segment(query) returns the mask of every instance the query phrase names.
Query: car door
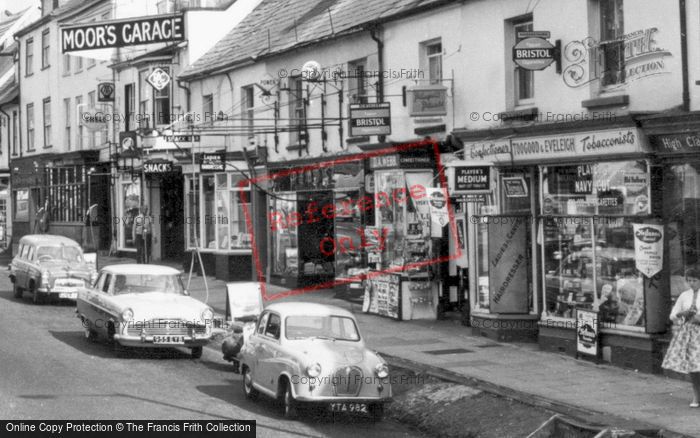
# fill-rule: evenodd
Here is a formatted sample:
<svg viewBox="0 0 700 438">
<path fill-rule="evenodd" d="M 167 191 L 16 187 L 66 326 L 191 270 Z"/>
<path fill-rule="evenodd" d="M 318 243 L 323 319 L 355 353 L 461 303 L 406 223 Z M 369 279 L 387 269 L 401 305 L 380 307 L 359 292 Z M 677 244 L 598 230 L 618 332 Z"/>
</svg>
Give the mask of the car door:
<svg viewBox="0 0 700 438">
<path fill-rule="evenodd" d="M 101 273 L 94 284 L 80 292 L 76 301 L 76 306 L 79 314 L 88 320 L 93 326 L 97 319 L 97 309 L 93 306 L 94 300 L 94 296 L 99 293 L 108 274 L 104 273 Z"/>
<path fill-rule="evenodd" d="M 259 383 L 259 376 L 261 375 L 258 368 L 259 364 L 259 357 L 257 356 L 258 348 L 262 338 L 269 316 L 269 312 L 263 312 L 259 319 L 254 332 L 249 338 L 244 346 L 245 354 L 247 360 L 247 364 L 251 371 L 251 376 L 255 383 Z"/>
<path fill-rule="evenodd" d="M 258 366 L 259 376 L 258 383 L 271 391 L 276 391 L 277 380 L 279 376 L 279 372 L 278 359 L 280 351 L 281 320 L 280 315 L 274 312 L 270 312 L 266 323 L 264 332 L 260 337 L 255 354 L 258 359 Z"/>
<path fill-rule="evenodd" d="M 17 286 L 21 288 L 23 283 L 22 267 L 21 254 L 25 244 L 20 243 L 18 247 L 17 253 L 14 257 L 11 263 L 11 272 L 15 279 Z"/>
<path fill-rule="evenodd" d="M 35 245 L 30 245 L 28 253 L 25 261 L 26 265 L 26 272 L 25 270 L 27 288 L 29 288 L 33 280 L 35 288 L 38 288 L 40 284 L 40 280 L 41 272 L 37 260 L 36 253 L 37 249 Z"/>
<path fill-rule="evenodd" d="M 108 301 L 109 293 L 113 277 L 112 273 L 104 273 L 104 277 L 101 284 L 99 284 L 100 288 L 94 289 L 89 299 L 89 306 L 95 322 L 96 322 L 96 330 L 108 337 L 108 323 L 110 319 L 109 305 Z"/>
</svg>

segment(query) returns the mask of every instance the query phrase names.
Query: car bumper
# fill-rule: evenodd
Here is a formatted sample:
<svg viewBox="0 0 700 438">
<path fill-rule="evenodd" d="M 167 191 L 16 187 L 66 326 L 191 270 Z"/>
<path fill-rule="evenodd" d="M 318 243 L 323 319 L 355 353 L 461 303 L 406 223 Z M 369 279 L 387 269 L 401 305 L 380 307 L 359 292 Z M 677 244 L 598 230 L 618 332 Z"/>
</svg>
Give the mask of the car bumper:
<svg viewBox="0 0 700 438">
<path fill-rule="evenodd" d="M 207 345 L 211 340 L 211 336 L 205 337 L 197 337 L 193 338 L 188 336 L 185 337 L 184 342 L 178 343 L 155 343 L 153 336 L 147 336 L 143 337 L 124 335 L 115 334 L 113 339 L 123 346 L 132 347 L 159 348 L 186 347 L 198 347 Z"/>
<path fill-rule="evenodd" d="M 389 396 L 369 397 L 356 398 L 340 397 L 326 396 L 314 397 L 300 396 L 295 399 L 300 402 L 309 403 L 325 403 L 323 404 L 332 403 L 364 403 L 368 404 L 387 403 L 393 399 Z"/>
<path fill-rule="evenodd" d="M 58 289 L 52 288 L 40 287 L 36 289 L 40 293 L 54 297 L 62 299 L 69 299 L 76 300 L 79 292 L 85 288 L 64 288 Z"/>
</svg>

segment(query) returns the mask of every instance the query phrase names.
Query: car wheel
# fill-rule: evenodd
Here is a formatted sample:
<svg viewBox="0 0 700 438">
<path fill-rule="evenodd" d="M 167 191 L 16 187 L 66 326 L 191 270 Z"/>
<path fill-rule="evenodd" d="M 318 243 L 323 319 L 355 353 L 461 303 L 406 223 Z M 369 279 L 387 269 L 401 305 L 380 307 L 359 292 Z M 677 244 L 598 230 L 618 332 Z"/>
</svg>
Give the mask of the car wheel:
<svg viewBox="0 0 700 438">
<path fill-rule="evenodd" d="M 193 359 L 197 359 L 201 358 L 203 352 L 203 348 L 202 346 L 198 346 L 196 347 L 192 347 L 191 350 L 191 356 Z"/>
<path fill-rule="evenodd" d="M 16 282 L 14 283 L 13 284 L 13 293 L 14 297 L 20 299 L 23 297 L 23 293 L 22 289 L 18 286 Z"/>
<path fill-rule="evenodd" d="M 86 339 L 91 342 L 94 342 L 97 338 L 97 333 L 89 328 L 89 324 L 87 320 L 86 319 L 82 319 L 83 322 L 85 339 Z"/>
<path fill-rule="evenodd" d="M 247 398 L 251 400 L 255 400 L 258 396 L 258 392 L 253 386 L 252 381 L 252 377 L 250 369 L 248 367 L 244 367 L 243 376 L 243 384 L 244 392 Z"/>
<path fill-rule="evenodd" d="M 373 404 L 369 406 L 369 412 L 372 420 L 376 422 L 382 421 L 384 416 L 384 405 L 382 404 Z"/>
<path fill-rule="evenodd" d="M 122 356 L 125 352 L 125 347 L 120 344 L 114 337 L 115 333 L 115 329 L 113 323 L 110 323 L 108 329 L 109 342 L 110 342 L 112 349 L 116 356 Z"/>
<path fill-rule="evenodd" d="M 285 418 L 289 419 L 293 419 L 297 417 L 298 411 L 297 401 L 294 399 L 291 388 L 291 384 L 285 380 L 284 392 L 282 398 L 282 403 L 283 411 Z"/>
</svg>

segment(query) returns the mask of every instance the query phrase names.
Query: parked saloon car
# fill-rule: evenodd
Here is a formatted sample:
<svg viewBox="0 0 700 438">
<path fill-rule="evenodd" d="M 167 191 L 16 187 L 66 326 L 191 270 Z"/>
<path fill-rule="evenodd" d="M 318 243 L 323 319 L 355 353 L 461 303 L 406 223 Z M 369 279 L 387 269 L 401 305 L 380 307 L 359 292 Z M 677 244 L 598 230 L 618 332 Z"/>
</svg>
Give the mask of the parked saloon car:
<svg viewBox="0 0 700 438">
<path fill-rule="evenodd" d="M 180 346 L 190 348 L 193 359 L 202 356 L 202 347 L 210 341 L 213 312 L 209 306 L 189 296 L 182 283 L 179 271 L 166 266 L 137 264 L 110 265 L 101 269 L 94 285 L 80 293 L 77 300 L 77 316 L 82 320 L 86 338 L 92 340 L 99 336 L 104 337 L 111 341 L 117 352 L 122 346 L 137 347 L 175 347 Z"/>
<path fill-rule="evenodd" d="M 44 235 L 26 235 L 20 239 L 17 255 L 13 259 L 9 267 L 10 273 L 10 279 L 13 284 L 14 296 L 18 298 L 22 297 L 24 291 L 29 291 L 32 295 L 34 303 L 41 303 L 47 298 L 76 299 L 79 291 L 92 283 L 96 275 L 93 265 L 86 263 L 80 245 L 71 239 L 62 236 L 42 234 Z"/>
<path fill-rule="evenodd" d="M 311 303 L 284 302 L 270 305 L 262 312 L 255 329 L 243 346 L 240 356 L 244 390 L 247 397 L 253 399 L 260 393 L 280 400 L 287 418 L 295 417 L 300 403 L 313 404 L 334 412 L 366 414 L 378 420 L 382 417 L 384 404 L 391 399 L 392 391 L 388 376 L 388 366 L 381 357 L 367 349 L 358 329 L 356 320 L 352 314 L 337 307 Z"/>
</svg>

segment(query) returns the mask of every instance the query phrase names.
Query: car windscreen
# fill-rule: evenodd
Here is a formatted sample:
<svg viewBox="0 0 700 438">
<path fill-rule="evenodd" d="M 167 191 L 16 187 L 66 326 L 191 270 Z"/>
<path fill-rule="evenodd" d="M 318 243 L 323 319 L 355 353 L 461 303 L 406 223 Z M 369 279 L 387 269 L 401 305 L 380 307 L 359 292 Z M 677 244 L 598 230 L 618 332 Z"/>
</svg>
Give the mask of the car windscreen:
<svg viewBox="0 0 700 438">
<path fill-rule="evenodd" d="M 351 341 L 360 341 L 360 336 L 353 318 L 332 315 L 320 316 L 294 315 L 296 316 L 288 316 L 285 320 L 285 335 L 287 339 L 292 340 L 307 339 L 314 338 Z"/>
<path fill-rule="evenodd" d="M 61 260 L 78 263 L 83 261 L 81 249 L 75 246 L 57 245 L 52 245 L 50 246 L 42 246 L 37 249 L 36 258 L 39 260 L 47 261 L 54 260 Z"/>
<path fill-rule="evenodd" d="M 158 292 L 179 295 L 185 295 L 184 288 L 179 275 L 163 275 L 141 274 L 115 274 L 113 293 L 115 295 Z"/>
</svg>

